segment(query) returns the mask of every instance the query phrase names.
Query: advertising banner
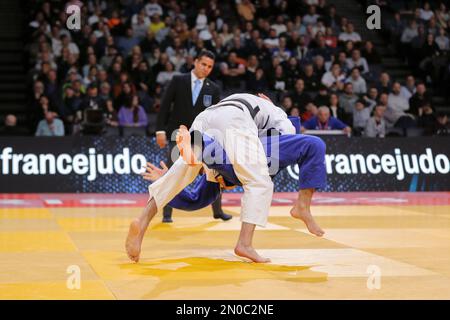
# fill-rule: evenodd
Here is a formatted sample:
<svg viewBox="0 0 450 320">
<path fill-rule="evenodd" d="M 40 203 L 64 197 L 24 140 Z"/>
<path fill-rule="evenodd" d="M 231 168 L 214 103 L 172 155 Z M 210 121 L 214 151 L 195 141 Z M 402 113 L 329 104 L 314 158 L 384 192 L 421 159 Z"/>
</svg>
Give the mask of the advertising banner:
<svg viewBox="0 0 450 320">
<path fill-rule="evenodd" d="M 148 184 L 140 175 L 147 161 L 158 165 L 161 160 L 166 161 L 168 150 L 157 147 L 154 138 L 133 136 L 124 138 L 116 137 L 66 137 L 58 138 L 22 137 L 0 138 L 0 193 L 28 193 L 49 192 L 72 193 L 146 193 Z M 323 191 L 450 191 L 450 139 L 443 137 L 425 137 L 378 139 L 351 138 L 335 136 L 322 138 L 327 144 L 326 163 L 328 178 L 328 187 Z M 294 165 L 281 171 L 274 179 L 275 192 L 297 192 L 298 166 Z M 229 192 L 241 192 L 243 188 L 237 188 Z"/>
</svg>

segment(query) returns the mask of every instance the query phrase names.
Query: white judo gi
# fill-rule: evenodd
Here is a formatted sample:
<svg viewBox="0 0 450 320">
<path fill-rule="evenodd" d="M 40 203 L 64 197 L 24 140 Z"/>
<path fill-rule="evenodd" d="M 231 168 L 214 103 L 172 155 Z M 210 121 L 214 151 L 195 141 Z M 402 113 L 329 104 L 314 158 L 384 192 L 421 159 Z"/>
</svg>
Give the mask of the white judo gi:
<svg viewBox="0 0 450 320">
<path fill-rule="evenodd" d="M 195 119 L 190 130 L 197 130 L 210 136 L 222 146 L 234 168 L 235 173 L 242 185 L 244 190 L 241 205 L 241 221 L 260 226 L 266 225 L 273 192 L 273 183 L 270 177 L 266 155 L 262 144 L 258 137 L 264 134 L 268 129 L 274 129 L 283 134 L 295 134 L 295 129 L 285 112 L 267 100 L 250 94 L 234 94 L 201 112 Z M 162 208 L 195 179 L 203 165 L 188 166 L 180 156 L 166 174 L 149 186 L 150 199 L 154 198 L 158 209 Z"/>
</svg>

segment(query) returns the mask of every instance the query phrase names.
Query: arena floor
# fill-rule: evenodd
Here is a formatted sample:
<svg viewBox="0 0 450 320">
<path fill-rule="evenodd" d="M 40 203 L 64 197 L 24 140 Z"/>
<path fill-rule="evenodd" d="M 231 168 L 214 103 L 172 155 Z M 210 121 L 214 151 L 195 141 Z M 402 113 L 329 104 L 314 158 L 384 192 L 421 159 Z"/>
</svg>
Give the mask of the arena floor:
<svg viewBox="0 0 450 320">
<path fill-rule="evenodd" d="M 190 213 L 174 211 L 174 224 L 161 224 L 159 215 L 146 234 L 140 264 L 130 263 L 124 251 L 124 242 L 130 220 L 138 214 L 146 200 L 146 195 L 41 194 L 19 195 L 0 195 L 0 299 L 450 299 L 450 193 L 323 193 L 315 195 L 313 213 L 326 232 L 324 239 L 309 234 L 302 223 L 289 217 L 289 207 L 296 194 L 275 194 L 267 229 L 257 229 L 254 246 L 264 255 L 273 259 L 271 264 L 252 264 L 237 258 L 232 251 L 239 232 L 239 194 L 224 195 L 224 208 L 236 217 L 230 221 L 223 222 L 212 219 L 210 209 Z M 80 289 L 74 288 L 73 273 L 79 267 Z"/>
</svg>

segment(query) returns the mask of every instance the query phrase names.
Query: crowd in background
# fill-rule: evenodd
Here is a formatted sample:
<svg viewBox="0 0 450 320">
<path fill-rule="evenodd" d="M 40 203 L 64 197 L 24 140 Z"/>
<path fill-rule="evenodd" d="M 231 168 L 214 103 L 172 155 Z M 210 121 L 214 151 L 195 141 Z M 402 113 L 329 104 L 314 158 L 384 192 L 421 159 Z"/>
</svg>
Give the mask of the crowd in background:
<svg viewBox="0 0 450 320">
<path fill-rule="evenodd" d="M 376 46 L 356 32 L 350 17 L 339 16 L 331 0 L 282 1 L 278 0 L 194 1 L 123 0 L 118 2 L 101 0 L 57 2 L 30 0 L 31 7 L 28 28 L 29 76 L 31 84 L 28 105 L 29 128 L 36 135 L 55 136 L 79 134 L 96 115 L 96 109 L 107 128 L 141 127 L 148 134 L 152 134 L 164 88 L 174 75 L 191 71 L 196 53 L 204 49 L 212 50 L 216 57 L 211 79 L 220 85 L 223 97 L 236 92 L 265 93 L 288 114 L 301 117 L 302 130 L 339 130 L 355 136 L 381 137 L 395 135 L 449 135 L 448 116 L 444 113 L 435 113 L 432 97 L 432 91 L 449 92 L 441 84 L 450 81 L 450 66 L 447 55 L 449 51 L 450 12 L 444 3 L 417 2 L 416 8 L 406 1 L 370 1 L 396 11 L 387 29 L 397 52 L 401 53 L 412 72 L 404 79 L 395 79 L 383 68 L 381 57 Z M 81 5 L 81 31 L 67 30 L 65 8 L 72 4 Z M 8 115 L 2 133 L 13 132 L 14 115 Z"/>
</svg>

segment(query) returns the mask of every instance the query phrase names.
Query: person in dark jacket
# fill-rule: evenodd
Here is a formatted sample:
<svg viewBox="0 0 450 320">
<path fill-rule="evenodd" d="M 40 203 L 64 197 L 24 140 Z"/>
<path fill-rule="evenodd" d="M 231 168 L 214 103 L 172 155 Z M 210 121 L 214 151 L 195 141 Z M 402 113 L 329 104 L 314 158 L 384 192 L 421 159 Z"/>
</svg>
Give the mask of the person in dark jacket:
<svg viewBox="0 0 450 320">
<path fill-rule="evenodd" d="M 195 68 L 189 73 L 179 75 L 175 75 L 168 85 L 162 97 L 160 110 L 157 118 L 156 133 L 156 141 L 160 148 L 164 148 L 168 143 L 168 135 L 170 135 L 168 162 L 171 166 L 176 159 L 172 159 L 172 150 L 176 147 L 175 138 L 177 129 L 182 125 L 190 127 L 195 117 L 206 108 L 219 102 L 220 98 L 220 88 L 213 82 L 207 78 L 213 68 L 215 57 L 213 53 L 207 50 L 201 50 L 194 62 Z M 213 204 L 213 213 L 215 219 L 229 220 L 233 216 L 224 213 L 221 207 L 221 198 L 219 197 Z M 163 212 L 163 222 L 172 222 L 172 208 L 165 206 Z"/>
</svg>

